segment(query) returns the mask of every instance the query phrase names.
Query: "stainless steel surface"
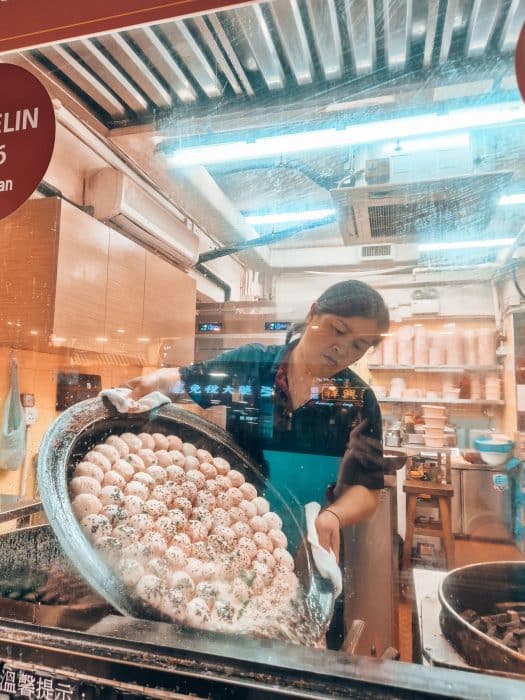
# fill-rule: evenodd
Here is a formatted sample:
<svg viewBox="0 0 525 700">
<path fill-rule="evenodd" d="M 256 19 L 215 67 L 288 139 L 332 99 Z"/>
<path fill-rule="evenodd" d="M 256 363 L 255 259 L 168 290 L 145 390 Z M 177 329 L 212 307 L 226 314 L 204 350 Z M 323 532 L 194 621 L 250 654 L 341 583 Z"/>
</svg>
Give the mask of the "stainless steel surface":
<svg viewBox="0 0 525 700">
<path fill-rule="evenodd" d="M 182 70 L 173 54 L 160 39 L 158 35 L 149 27 L 134 29 L 129 32 L 129 36 L 133 41 L 141 50 L 151 64 L 175 93 L 180 101 L 184 103 L 193 102 L 197 100 L 197 94 L 194 88 Z"/>
<path fill-rule="evenodd" d="M 167 38 L 169 42 L 208 98 L 214 98 L 219 97 L 222 93 L 222 87 L 213 68 L 210 64 L 197 42 L 193 37 L 185 23 L 181 21 L 176 21 L 171 23 L 163 24 L 161 28 L 163 35 Z"/>
<path fill-rule="evenodd" d="M 100 43 L 113 58 L 119 65 L 126 66 L 126 71 L 144 92 L 152 103 L 162 108 L 168 107 L 171 103 L 171 97 L 168 91 L 162 84 L 143 60 L 139 54 L 125 38 L 122 34 L 115 33 L 98 38 Z"/>
<path fill-rule="evenodd" d="M 500 469 L 478 467 L 461 470 L 461 498 L 462 520 L 462 534 L 481 539 L 500 541 L 507 541 L 512 539 L 512 504 L 510 487 L 503 491 L 497 489 L 494 482 L 495 475 L 505 471 L 501 468 Z"/>
<path fill-rule="evenodd" d="M 64 47 L 60 45 L 45 47 L 40 49 L 40 53 L 53 64 L 56 68 L 66 75 L 68 75 L 75 85 L 86 94 L 97 104 L 114 119 L 122 118 L 126 111 L 123 103 L 117 98 L 112 93 L 108 88 L 95 74 L 88 70 Z"/>
<path fill-rule="evenodd" d="M 350 629 L 353 620 L 363 620 L 366 625 L 355 647 L 355 653 L 362 655 L 370 655 L 373 646 L 378 656 L 391 647 L 399 648 L 398 635 L 398 614 L 399 562 L 397 541 L 396 476 L 388 476 L 386 480 L 386 487 L 381 491 L 378 508 L 370 520 L 343 531 L 345 566 L 345 590 L 344 613 L 346 624 Z"/>
<path fill-rule="evenodd" d="M 321 65 L 325 80 L 332 80 L 340 77 L 343 70 L 343 59 L 340 33 L 334 0 L 305 0 L 313 32 L 315 46 Z"/>
<path fill-rule="evenodd" d="M 409 58 L 410 38 L 410 34 L 412 19 L 412 0 L 383 0 L 385 33 L 385 44 L 387 63 L 391 70 L 402 70 L 405 66 Z"/>
<path fill-rule="evenodd" d="M 192 413 L 170 404 L 150 413 L 136 414 L 120 414 L 110 404 L 98 399 L 91 399 L 74 405 L 57 418 L 45 434 L 40 447 L 38 463 L 38 481 L 43 505 L 50 522 L 65 553 L 90 586 L 122 613 L 138 617 L 158 618 L 158 612 L 148 608 L 135 598 L 90 545 L 72 511 L 67 484 L 74 465 L 91 446 L 104 439 L 108 434 L 126 432 L 176 432 L 181 438 L 228 460 L 232 467 L 240 471 L 261 491 L 272 491 L 272 497 L 285 511 L 288 507 L 282 498 L 265 479 L 258 468 L 234 442 L 230 435 L 214 424 Z M 301 582 L 305 591 L 305 601 L 312 633 L 322 635 L 328 627 L 333 613 L 334 596 L 333 587 L 317 573 L 308 548 L 300 574 Z M 300 541 L 303 533 L 297 532 L 296 540 Z"/>
<path fill-rule="evenodd" d="M 426 28 L 423 65 L 427 68 L 431 65 L 434 51 L 438 18 L 439 0 L 428 0 L 428 11 Z"/>
<path fill-rule="evenodd" d="M 512 0 L 511 4 L 510 4 L 502 31 L 500 42 L 500 51 L 512 51 L 515 47 L 520 30 L 525 20 L 525 2 L 522 0 Z"/>
<path fill-rule="evenodd" d="M 227 99 L 238 110 L 236 101 L 250 95 L 258 98 L 257 107 L 264 107 L 269 93 L 277 96 L 301 86 L 309 89 L 309 100 L 320 94 L 333 95 L 334 85 L 327 85 L 328 81 L 341 81 L 341 91 L 333 103 L 349 100 L 348 82 L 365 76 L 371 80 L 361 92 L 369 98 L 371 85 L 384 92 L 390 78 L 404 68 L 414 72 L 422 67 L 428 70 L 436 63 L 456 62 L 447 81 L 460 85 L 471 80 L 479 59 L 490 59 L 497 70 L 497 51 L 507 56 L 515 47 L 520 26 L 525 18 L 525 3 L 521 0 L 419 0 L 307 0 L 276 0 L 210 13 L 205 15 L 43 48 L 40 53 L 27 52 L 28 56 L 43 56 L 85 92 L 109 119 L 119 123 L 124 114 L 129 124 L 145 118 L 154 120 L 154 112 L 194 102 L 216 113 L 218 99 Z M 465 70 L 467 62 L 472 64 L 470 71 Z"/>
<path fill-rule="evenodd" d="M 454 494 L 452 498 L 451 505 L 452 531 L 454 535 L 459 535 L 463 534 L 463 524 L 461 500 L 461 496 L 462 490 L 461 486 L 462 480 L 462 470 L 452 467 L 451 470 L 451 483 L 454 490 Z"/>
<path fill-rule="evenodd" d="M 376 44 L 375 27 L 374 4 L 373 0 L 345 0 L 345 5 L 347 21 L 347 28 L 349 35 L 356 74 L 361 75 L 369 73 L 374 69 L 376 61 Z"/>
<path fill-rule="evenodd" d="M 500 14 L 503 8 L 503 0 L 474 0 L 473 6 L 470 18 L 466 42 L 466 53 L 468 57 L 475 57 L 483 55 L 494 31 Z"/>
<path fill-rule="evenodd" d="M 96 75 L 113 91 L 120 94 L 121 99 L 125 102 L 128 107 L 134 111 L 140 113 L 148 108 L 148 103 L 141 93 L 126 76 L 123 72 L 116 67 L 113 61 L 106 56 L 91 39 L 79 39 L 79 40 L 71 42 L 70 47 L 76 56 Z"/>
<path fill-rule="evenodd" d="M 255 4 L 250 6 L 242 7 L 234 11 L 241 31 L 251 51 L 251 57 L 260 71 L 267 86 L 270 90 L 282 89 L 285 82 L 284 72 L 269 28 L 260 5 Z M 249 68 L 254 69 L 253 64 L 249 63 Z"/>
<path fill-rule="evenodd" d="M 270 7 L 282 45 L 296 81 L 300 85 L 310 84 L 313 80 L 314 69 L 306 35 L 300 12 L 298 0 L 273 0 Z"/>
</svg>

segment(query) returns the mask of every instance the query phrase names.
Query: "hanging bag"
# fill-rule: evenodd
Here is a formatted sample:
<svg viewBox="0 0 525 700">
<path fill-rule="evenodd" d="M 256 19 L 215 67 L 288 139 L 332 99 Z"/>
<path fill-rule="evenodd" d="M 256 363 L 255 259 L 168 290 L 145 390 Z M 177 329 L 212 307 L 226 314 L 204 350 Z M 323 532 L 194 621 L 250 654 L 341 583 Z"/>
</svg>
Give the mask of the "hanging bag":
<svg viewBox="0 0 525 700">
<path fill-rule="evenodd" d="M 20 399 L 17 366 L 16 361 L 12 358 L 10 368 L 10 386 L 4 406 L 0 429 L 0 469 L 17 470 L 24 462 L 26 454 L 26 431 L 24 411 Z"/>
</svg>

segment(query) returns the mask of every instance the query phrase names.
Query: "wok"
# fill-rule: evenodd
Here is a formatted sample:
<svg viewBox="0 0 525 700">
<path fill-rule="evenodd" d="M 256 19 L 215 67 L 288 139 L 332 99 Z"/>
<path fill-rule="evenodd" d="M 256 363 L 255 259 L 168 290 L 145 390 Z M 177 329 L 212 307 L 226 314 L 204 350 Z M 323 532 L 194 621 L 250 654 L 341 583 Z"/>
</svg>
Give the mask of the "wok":
<svg viewBox="0 0 525 700">
<path fill-rule="evenodd" d="M 92 446 L 103 441 L 110 434 L 153 432 L 177 434 L 180 438 L 225 459 L 260 491 L 272 491 L 272 496 L 284 510 L 289 510 L 286 503 L 267 481 L 256 464 L 244 453 L 227 432 L 205 419 L 171 404 L 163 406 L 151 412 L 138 414 L 121 414 L 107 401 L 97 398 L 81 402 L 69 408 L 54 421 L 43 438 L 38 457 L 37 475 L 42 502 L 49 521 L 64 552 L 89 585 L 122 614 L 160 620 L 159 613 L 146 606 L 130 592 L 93 548 L 84 534 L 72 510 L 67 485 L 75 465 Z M 309 547 L 306 552 L 305 565 L 298 574 L 305 593 L 305 601 L 312 627 L 319 632 L 319 638 L 327 630 L 333 613 L 334 593 L 331 583 L 321 577 L 313 565 Z"/>
</svg>

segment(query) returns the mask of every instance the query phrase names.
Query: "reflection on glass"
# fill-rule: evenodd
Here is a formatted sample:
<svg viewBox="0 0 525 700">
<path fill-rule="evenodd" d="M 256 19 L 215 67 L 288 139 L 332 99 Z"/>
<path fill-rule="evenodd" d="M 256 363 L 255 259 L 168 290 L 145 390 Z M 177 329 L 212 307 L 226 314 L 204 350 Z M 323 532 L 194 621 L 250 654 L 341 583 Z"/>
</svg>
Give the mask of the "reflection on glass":
<svg viewBox="0 0 525 700">
<path fill-rule="evenodd" d="M 51 166 L 36 195 L 0 224 L 3 258 L 0 280 L 0 486 L 2 507 L 33 493 L 45 502 L 50 525 L 16 514 L 3 537 L 0 616 L 53 627 L 109 638 L 201 658 L 203 653 L 264 664 L 297 690 L 284 667 L 299 669 L 303 681 L 327 667 L 326 696 L 348 682 L 356 667 L 340 666 L 345 655 L 397 658 L 418 665 L 398 667 L 424 686 L 426 665 L 477 671 L 468 677 L 502 688 L 525 672 L 525 473 L 524 468 L 525 394 L 523 229 L 525 209 L 523 162 L 525 111 L 514 76 L 514 48 L 524 16 L 520 2 L 352 2 L 274 0 L 33 48 L 1 58 L 30 67 L 56 99 L 57 141 Z M 34 406 L 24 406 L 23 458 L 13 460 L 13 413 L 19 394 L 34 395 Z M 104 583 L 104 572 L 136 602 L 142 597 L 141 609 L 117 605 Z M 61 551 L 54 530 L 71 560 L 90 547 L 92 570 L 75 571 Z M 9 393 L 12 361 L 17 363 L 19 388 Z M 67 508 L 59 525 L 49 498 Z M 31 461 L 40 453 L 40 494 Z M 179 427 L 180 414 L 193 422 L 191 432 Z M 20 684 L 19 670 L 0 682 Z M 60 429 L 70 416 L 77 421 L 71 430 Z M 117 617 L 115 607 L 140 618 Z M 303 626 L 307 613 L 318 634 Z M 97 392 L 119 387 L 102 400 Z"/>
</svg>

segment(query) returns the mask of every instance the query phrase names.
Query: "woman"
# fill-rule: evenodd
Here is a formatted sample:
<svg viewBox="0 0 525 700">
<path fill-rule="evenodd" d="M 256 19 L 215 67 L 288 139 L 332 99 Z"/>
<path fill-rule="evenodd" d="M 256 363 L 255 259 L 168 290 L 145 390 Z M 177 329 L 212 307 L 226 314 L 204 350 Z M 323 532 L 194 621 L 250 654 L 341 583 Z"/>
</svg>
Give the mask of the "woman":
<svg viewBox="0 0 525 700">
<path fill-rule="evenodd" d="M 301 507 L 312 499 L 326 504 L 316 521 L 320 545 L 340 555 L 340 529 L 367 519 L 376 509 L 383 480 L 380 411 L 373 392 L 348 366 L 359 360 L 370 347 L 377 345 L 389 325 L 388 310 L 382 297 L 366 283 L 349 280 L 332 285 L 313 303 L 303 324 L 291 329 L 283 346 L 246 345 L 223 353 L 211 360 L 177 369 L 164 368 L 130 381 L 134 400 L 156 389 L 173 396 L 184 391 L 203 408 L 222 403 L 228 407 L 226 428 L 236 440 L 266 471 L 272 484 L 281 492 L 287 491 Z"/>
</svg>

